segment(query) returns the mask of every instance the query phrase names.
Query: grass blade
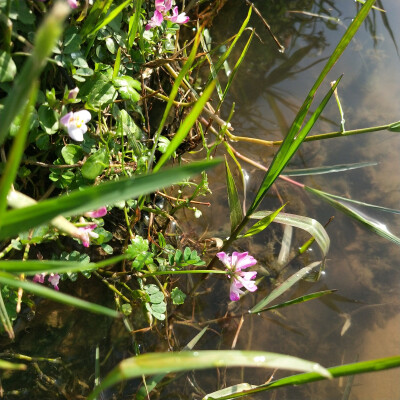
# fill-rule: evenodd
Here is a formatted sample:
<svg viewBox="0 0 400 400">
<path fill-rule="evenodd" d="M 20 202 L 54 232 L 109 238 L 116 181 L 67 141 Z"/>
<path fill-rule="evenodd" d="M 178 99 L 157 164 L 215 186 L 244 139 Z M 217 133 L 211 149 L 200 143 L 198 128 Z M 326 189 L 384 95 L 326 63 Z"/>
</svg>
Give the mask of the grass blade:
<svg viewBox="0 0 400 400">
<path fill-rule="evenodd" d="M 0 240 L 10 237 L 51 220 L 59 215 L 67 216 L 78 215 L 88 211 L 97 209 L 101 207 L 105 204 L 113 204 L 119 201 L 138 197 L 145 194 L 151 193 L 158 189 L 181 181 L 195 174 L 199 173 L 220 163 L 220 159 L 193 163 L 188 165 L 164 170 L 160 172 L 136 178 L 124 179 L 117 181 L 110 181 L 100 185 L 88 188 L 84 190 L 76 190 L 66 195 L 43 201 L 31 206 L 6 212 L 0 224 Z"/>
<path fill-rule="evenodd" d="M 169 144 L 165 152 L 160 159 L 156 165 L 153 170 L 155 172 L 159 170 L 172 155 L 186 137 L 199 116 L 212 93 L 215 87 L 215 82 L 212 82 L 204 91 L 202 95 L 197 101 L 190 113 L 185 119 Z"/>
<path fill-rule="evenodd" d="M 127 379 L 130 379 L 144 375 L 156 373 L 170 373 L 190 370 L 194 370 L 219 367 L 254 367 L 275 368 L 306 371 L 315 371 L 321 374 L 325 377 L 329 378 L 330 376 L 323 367 L 316 363 L 281 354 L 256 351 L 208 351 L 169 353 L 149 353 L 124 360 L 105 377 L 100 385 L 89 395 L 88 400 L 93 400 L 105 389 Z"/>
<path fill-rule="evenodd" d="M 283 171 L 283 175 L 288 176 L 305 176 L 327 174 L 332 173 L 343 172 L 356 169 L 371 166 L 375 166 L 379 164 L 376 162 L 360 162 L 362 163 L 340 164 L 331 166 L 327 166 L 312 168 L 300 169 L 292 170 L 286 169 Z"/>
<path fill-rule="evenodd" d="M 275 211 L 269 214 L 264 217 L 259 221 L 252 226 L 242 237 L 247 237 L 252 236 L 262 231 L 268 227 L 269 225 L 277 216 L 285 206 L 286 204 L 281 207 Z"/>
<path fill-rule="evenodd" d="M 56 43 L 62 32 L 62 25 L 70 10 L 67 4 L 63 2 L 57 2 L 49 13 L 36 33 L 35 42 L 35 47 L 32 54 L 26 62 L 15 80 L 12 90 L 5 99 L 4 106 L 0 113 L 0 146 L 5 141 L 11 124 L 14 119 L 21 111 L 32 92 L 32 88 L 36 85 L 36 81 L 47 62 L 47 57 L 49 57 L 55 47 Z"/>
<path fill-rule="evenodd" d="M 400 367 L 400 356 L 393 356 L 395 357 L 390 357 L 372 360 L 327 368 L 331 375 L 335 378 L 352 375 L 385 370 Z M 300 385 L 326 379 L 325 378 L 315 373 L 309 373 L 299 374 L 283 378 L 245 391 L 241 393 L 236 393 L 228 396 L 218 397 L 218 400 L 228 400 L 248 396 L 252 394 L 258 393 L 286 386 Z M 215 399 L 211 397 L 207 397 L 208 400 Z"/>
<path fill-rule="evenodd" d="M 311 218 L 293 214 L 283 213 L 282 212 L 275 217 L 274 222 L 288 225 L 302 229 L 308 232 L 311 236 L 315 238 L 322 252 L 324 257 L 326 257 L 329 250 L 330 244 L 330 240 L 328 235 L 324 227 L 317 221 Z M 271 211 L 260 211 L 255 213 L 250 217 L 253 219 L 261 219 L 268 215 L 272 213 Z"/>
<path fill-rule="evenodd" d="M 226 178 L 227 190 L 228 196 L 228 200 L 230 212 L 231 232 L 232 233 L 240 223 L 243 218 L 243 214 L 239 199 L 237 188 L 229 167 L 227 160 L 225 158 Z"/>
<path fill-rule="evenodd" d="M 336 200 L 330 196 L 323 192 L 306 186 L 304 186 L 304 189 L 309 192 L 316 195 L 327 202 L 332 206 L 344 213 L 346 215 L 354 219 L 363 225 L 369 230 L 377 234 L 382 237 L 391 241 L 400 246 L 400 238 L 392 234 L 388 229 L 386 225 L 366 215 L 349 204 L 345 205 L 342 201 Z"/>
<path fill-rule="evenodd" d="M 308 274 L 315 268 L 321 264 L 321 261 L 317 261 L 302 269 L 291 276 L 284 282 L 276 288 L 267 296 L 253 307 L 249 312 L 252 313 L 257 313 L 261 311 L 270 303 L 285 292 L 290 288 L 296 283 Z"/>
<path fill-rule="evenodd" d="M 130 17 L 133 18 L 132 23 L 130 22 L 128 34 L 128 44 L 127 48 L 129 52 L 131 49 L 135 40 L 136 36 L 139 27 L 141 8 L 142 4 L 142 0 L 136 0 L 134 16 Z"/>
<path fill-rule="evenodd" d="M 5 272 L 0 272 L 0 283 L 16 288 L 21 288 L 38 296 L 42 297 L 74 307 L 81 308 L 81 309 L 95 313 L 102 314 L 111 317 L 117 317 L 120 315 L 117 311 L 92 303 L 71 296 L 46 287 L 42 285 L 27 281 L 20 280 L 12 275 Z"/>
<path fill-rule="evenodd" d="M 337 291 L 336 289 L 331 289 L 333 290 L 328 290 L 317 292 L 302 296 L 296 298 L 276 305 L 265 308 L 257 312 L 262 312 L 271 310 L 286 307 L 295 304 L 303 303 L 307 301 L 315 299 L 326 295 L 331 294 Z"/>
<path fill-rule="evenodd" d="M 7 207 L 7 195 L 17 175 L 21 159 L 25 148 L 26 140 L 28 134 L 30 121 L 31 121 L 31 113 L 36 101 L 38 90 L 38 84 L 36 81 L 30 88 L 31 92 L 29 95 L 29 100 L 25 107 L 21 120 L 20 126 L 13 142 L 11 149 L 7 158 L 7 162 L 6 164 L 0 180 L 0 221 L 2 217 Z"/>
</svg>

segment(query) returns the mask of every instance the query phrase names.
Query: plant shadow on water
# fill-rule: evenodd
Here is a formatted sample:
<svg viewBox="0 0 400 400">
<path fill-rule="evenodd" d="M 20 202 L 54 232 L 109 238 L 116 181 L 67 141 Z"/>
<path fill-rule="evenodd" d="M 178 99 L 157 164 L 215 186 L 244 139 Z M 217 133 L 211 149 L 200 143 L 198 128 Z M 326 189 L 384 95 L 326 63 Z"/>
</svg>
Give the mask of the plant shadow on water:
<svg viewBox="0 0 400 400">
<path fill-rule="evenodd" d="M 305 266 L 322 258 L 316 244 L 281 271 L 278 262 L 283 234 L 282 225 L 274 225 L 255 238 L 239 240 L 234 246 L 237 251 L 249 251 L 259 261 L 258 273 L 265 278 L 258 292 L 242 299 L 239 303 L 227 302 L 229 290 L 225 277 L 201 278 L 193 274 L 176 280 L 186 294 L 198 289 L 191 299 L 168 315 L 167 322 L 159 321 L 151 331 L 145 330 L 148 323 L 143 312 L 133 313 L 129 322 L 139 330 L 130 335 L 121 320 L 114 320 L 54 304 L 46 300 L 37 302 L 35 319 L 26 314 L 16 325 L 16 342 L 12 346 L 6 339 L 0 347 L 52 360 L 38 360 L 29 367 L 36 371 L 32 375 L 10 372 L 4 377 L 18 388 L 17 398 L 83 398 L 90 390 L 87 382 L 92 382 L 96 349 L 100 347 L 103 375 L 124 359 L 140 353 L 181 349 L 206 325 L 209 329 L 196 346 L 196 350 L 225 349 L 261 350 L 286 354 L 316 361 L 325 366 L 336 365 L 397 354 L 399 346 L 399 274 L 397 264 L 399 249 L 393 244 L 367 231 L 326 204 L 281 181 L 262 202 L 262 209 L 274 210 L 281 205 L 281 199 L 288 203 L 284 211 L 311 217 L 324 224 L 335 215 L 327 229 L 332 241 L 324 273 L 318 281 L 302 280 L 283 297 L 282 301 L 324 290 L 337 289 L 335 293 L 307 303 L 250 316 L 247 311 L 266 296 L 275 285 Z M 290 2 L 290 6 L 261 0 L 253 2 L 271 24 L 271 28 L 287 49 L 280 55 L 257 15 L 251 21 L 264 43 L 255 39 L 231 88 L 226 103 L 236 102 L 236 113 L 232 121 L 235 135 L 270 140 L 281 140 L 324 62 L 354 15 L 356 6 L 352 2 L 308 1 Z M 397 173 L 399 140 L 395 132 L 304 143 L 288 168 L 309 168 L 317 166 L 370 161 L 377 161 L 380 165 L 338 174 L 307 176 L 298 179 L 312 187 L 372 203 L 398 208 L 400 197 L 397 189 L 400 179 Z M 348 130 L 398 120 L 400 107 L 396 101 L 396 88 L 400 86 L 400 75 L 391 34 L 374 10 L 375 19 L 366 21 L 369 31 L 360 33 L 329 76 L 332 80 L 345 73 L 339 89 Z M 399 371 L 379 372 L 375 377 L 361 376 L 283 389 L 277 393 L 255 395 L 251 398 L 308 399 L 391 399 L 400 397 Z M 174 376 L 172 384 L 162 383 L 156 391 L 159 399 L 186 399 L 199 398 L 223 387 L 246 382 L 256 385 L 269 381 L 272 371 L 238 368 L 220 369 Z M 195 246 L 197 237 L 229 237 L 229 220 L 224 173 L 221 166 L 209 173 L 212 207 L 203 210 L 203 216 L 195 221 L 191 210 L 181 209 L 179 217 L 185 236 L 180 238 Z M 230 0 L 229 5 L 222 8 L 210 28 L 212 40 L 217 44 L 234 34 L 247 9 L 244 1 Z M 83 297 L 90 292 L 90 300 L 104 303 L 104 287 L 101 282 L 81 277 L 76 283 L 63 286 L 63 290 Z M 253 160 L 268 166 L 276 149 L 238 141 L 234 147 Z M 336 106 L 332 100 L 312 133 L 339 130 L 340 119 Z M 124 388 L 106 390 L 100 399 L 123 399 L 132 397 L 142 383 L 141 379 L 128 380 Z M 263 172 L 250 165 L 243 167 L 249 178 L 246 182 L 247 203 L 251 201 L 263 177 Z M 391 214 L 373 213 L 368 214 L 390 229 L 399 232 L 400 224 Z M 310 236 L 295 229 L 289 253 L 291 258 Z M 45 397 L 40 379 L 48 384 L 47 379 L 54 379 L 55 390 Z M 400 5 L 391 4 L 388 16 L 400 13 Z M 282 371 L 274 371 L 274 378 L 285 376 Z M 400 30 L 394 30 L 394 38 L 400 37 Z M 230 113 L 223 105 L 222 115 Z"/>
</svg>

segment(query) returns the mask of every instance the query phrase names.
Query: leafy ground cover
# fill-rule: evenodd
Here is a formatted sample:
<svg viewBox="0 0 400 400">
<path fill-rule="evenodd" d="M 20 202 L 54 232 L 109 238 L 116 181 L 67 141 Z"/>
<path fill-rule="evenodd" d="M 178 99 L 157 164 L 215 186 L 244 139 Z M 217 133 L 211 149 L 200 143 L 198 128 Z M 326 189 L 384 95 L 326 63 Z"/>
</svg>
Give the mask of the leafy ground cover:
<svg viewBox="0 0 400 400">
<path fill-rule="evenodd" d="M 192 1 L 186 4 L 169 0 L 143 1 L 13 1 L 0 1 L 2 35 L 0 53 L 0 146 L 1 155 L 0 206 L 0 316 L 10 351 L 3 353 L 0 367 L 17 380 L 30 374 L 41 378 L 27 391 L 20 386 L 5 391 L 21 398 L 68 398 L 75 397 L 101 398 L 101 392 L 128 379 L 141 378 L 135 387 L 119 385 L 118 395 L 147 398 L 151 392 L 158 396 L 167 374 L 196 369 L 229 366 L 263 367 L 303 372 L 259 386 L 244 384 L 208 394 L 204 398 L 235 398 L 279 387 L 400 366 L 399 356 L 329 368 L 293 356 L 255 351 L 191 351 L 207 331 L 203 328 L 184 348 L 173 345 L 169 331 L 180 309 L 201 296 L 205 281 L 223 276 L 226 304 L 224 315 L 229 301 L 239 301 L 269 282 L 255 272 L 256 258 L 247 252 L 235 251 L 236 241 L 256 235 L 275 222 L 307 231 L 312 237 L 298 252 L 303 253 L 315 240 L 322 256 L 286 279 L 246 313 L 252 315 L 330 295 L 332 291 L 317 292 L 276 304 L 270 304 L 304 278 L 322 273 L 331 242 L 322 224 L 308 217 L 284 213 L 285 203 L 276 210 L 260 210 L 261 203 L 277 179 L 285 180 L 335 207 L 379 235 L 399 245 L 399 238 L 352 208 L 354 201 L 300 184 L 292 178 L 297 174 L 317 174 L 362 167 L 366 164 L 323 167 L 305 171 L 283 171 L 304 140 L 318 140 L 382 130 L 399 131 L 399 122 L 366 129 L 336 132 L 309 137 L 309 133 L 340 84 L 340 76 L 316 106 L 313 102 L 318 89 L 367 17 L 375 1 L 369 0 L 361 7 L 310 90 L 282 142 L 236 136 L 230 123 L 235 107 L 225 118 L 219 113 L 234 79 L 240 79 L 240 66 L 257 32 L 251 27 L 251 18 L 261 18 L 269 31 L 275 51 L 281 52 L 285 49 L 255 5 L 247 1 L 247 14 L 242 16 L 235 35 L 212 48 L 207 27 L 227 1 Z M 18 338 L 20 315 L 34 312 L 43 298 L 115 320 L 130 335 L 151 335 L 143 350 L 135 338 L 113 365 L 102 368 L 110 356 L 96 347 L 93 370 L 88 371 L 87 382 L 69 386 L 52 378 L 55 368 L 74 375 L 66 360 L 52 358 L 43 353 L 16 354 L 11 343 Z M 184 208 L 195 222 L 209 203 L 202 198 L 209 193 L 207 170 L 224 161 L 231 230 L 227 239 L 193 240 L 182 230 L 179 211 Z M 247 208 L 241 203 L 240 182 L 234 178 L 233 167 L 244 181 L 240 162 L 250 162 L 266 174 Z M 240 154 L 235 147 L 237 141 L 251 141 L 267 147 L 276 146 L 276 154 L 267 168 Z M 225 153 L 225 160 L 214 157 L 217 149 Z M 162 351 L 155 351 L 157 339 L 163 342 Z M 178 279 L 187 276 L 189 284 L 184 287 Z M 193 326 L 200 309 L 193 307 Z M 362 203 L 386 212 L 398 211 Z M 108 336 L 113 335 L 110 325 L 103 324 Z M 282 260 L 282 271 L 292 261 Z M 287 5 L 278 3 L 279 10 L 286 11 Z M 192 162 L 194 149 L 200 161 Z M 244 319 L 244 314 L 232 316 Z"/>
</svg>

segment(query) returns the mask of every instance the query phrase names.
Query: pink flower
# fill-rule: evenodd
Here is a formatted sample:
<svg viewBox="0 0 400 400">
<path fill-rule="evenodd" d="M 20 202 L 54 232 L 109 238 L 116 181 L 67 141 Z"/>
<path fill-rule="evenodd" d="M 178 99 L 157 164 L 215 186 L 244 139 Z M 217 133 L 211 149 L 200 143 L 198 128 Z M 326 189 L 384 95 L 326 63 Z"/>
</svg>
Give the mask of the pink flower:
<svg viewBox="0 0 400 400">
<path fill-rule="evenodd" d="M 157 26 L 161 26 L 161 25 L 163 21 L 163 16 L 157 9 L 154 13 L 153 17 L 151 18 L 145 28 L 147 30 L 149 30 Z"/>
<path fill-rule="evenodd" d="M 164 19 L 169 20 L 174 23 L 182 24 L 189 21 L 189 17 L 184 12 L 178 15 L 178 7 L 174 7 L 172 11 L 172 16 L 168 16 L 167 12 L 171 10 L 172 6 L 172 0 L 155 0 L 155 7 L 156 9 L 153 16 L 149 21 L 145 28 L 147 30 L 151 29 L 157 26 L 161 26 Z"/>
<path fill-rule="evenodd" d="M 90 121 L 91 115 L 89 111 L 85 110 L 83 110 L 76 112 L 70 112 L 62 117 L 60 120 L 61 124 L 66 127 L 69 135 L 73 140 L 80 142 L 84 140 L 83 136 L 87 131 L 87 127 L 86 123 Z"/>
<path fill-rule="evenodd" d="M 78 7 L 78 3 L 77 0 L 67 0 L 70 7 L 74 9 Z"/>
<path fill-rule="evenodd" d="M 231 274 L 227 276 L 231 279 L 230 296 L 231 301 L 238 301 L 243 293 L 241 289 L 243 287 L 251 292 L 257 291 L 257 287 L 254 281 L 258 272 L 254 271 L 243 272 L 242 270 L 255 265 L 257 262 L 252 256 L 248 255 L 248 252 L 241 253 L 235 252 L 230 256 L 224 252 L 219 252 L 217 256 Z"/>
<path fill-rule="evenodd" d="M 184 12 L 178 15 L 178 7 L 174 7 L 173 10 L 173 15 L 170 17 L 166 17 L 166 19 L 168 19 L 172 22 L 176 23 L 181 24 L 187 23 L 189 21 L 189 17 L 185 15 L 187 14 Z"/>
<path fill-rule="evenodd" d="M 48 278 L 48 282 L 52 284 L 54 288 L 54 289 L 58 291 L 59 289 L 58 285 L 60 280 L 60 275 L 58 274 L 51 273 L 49 277 Z M 33 277 L 33 282 L 35 282 L 43 284 L 46 276 L 48 274 L 44 273 L 40 273 L 42 274 L 35 274 L 34 279 Z"/>
<path fill-rule="evenodd" d="M 69 91 L 68 95 L 68 99 L 71 100 L 76 99 L 79 91 L 79 89 L 80 88 L 76 87 L 75 88 Z"/>
<path fill-rule="evenodd" d="M 95 224 L 91 224 L 84 227 L 79 227 L 78 230 L 81 231 L 81 237 L 82 243 L 84 247 L 89 247 L 90 243 L 90 237 L 97 238 L 99 237 L 99 235 L 92 231 L 98 226 Z"/>
<path fill-rule="evenodd" d="M 107 209 L 106 207 L 102 207 L 97 210 L 89 212 L 87 212 L 84 214 L 86 217 L 93 218 L 99 218 L 105 216 L 107 213 Z"/>
</svg>

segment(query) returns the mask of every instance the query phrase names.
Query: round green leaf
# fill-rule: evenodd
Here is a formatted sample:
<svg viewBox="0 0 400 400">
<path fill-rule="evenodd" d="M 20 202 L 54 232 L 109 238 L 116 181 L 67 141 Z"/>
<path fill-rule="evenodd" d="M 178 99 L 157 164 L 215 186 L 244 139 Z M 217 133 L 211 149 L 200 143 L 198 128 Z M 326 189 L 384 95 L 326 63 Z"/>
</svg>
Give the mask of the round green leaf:
<svg viewBox="0 0 400 400">
<path fill-rule="evenodd" d="M 82 159 L 84 154 L 83 151 L 80 146 L 72 144 L 68 144 L 62 148 L 61 153 L 66 163 L 66 164 L 71 165 L 75 164 Z"/>
<path fill-rule="evenodd" d="M 15 64 L 10 55 L 6 52 L 2 50 L 0 50 L 0 82 L 5 82 L 12 81 L 14 78 L 16 74 L 17 69 Z"/>
<path fill-rule="evenodd" d="M 100 175 L 103 171 L 109 164 L 109 157 L 107 151 L 104 149 L 100 149 L 87 159 L 87 160 L 82 167 L 82 176 L 87 179 L 92 180 L 96 179 L 96 177 Z"/>
</svg>

